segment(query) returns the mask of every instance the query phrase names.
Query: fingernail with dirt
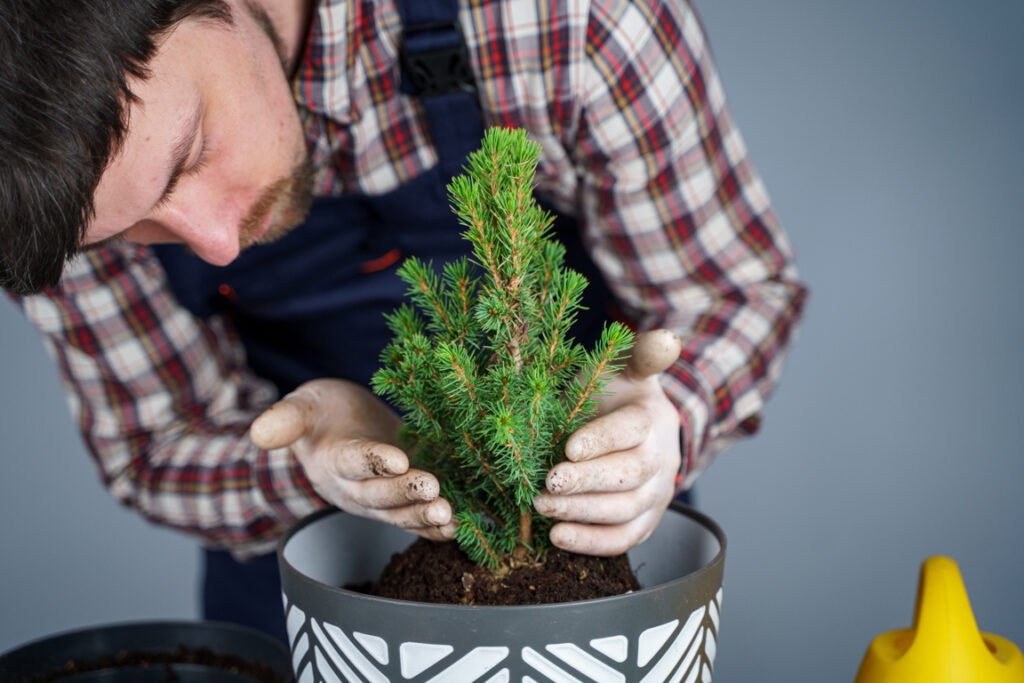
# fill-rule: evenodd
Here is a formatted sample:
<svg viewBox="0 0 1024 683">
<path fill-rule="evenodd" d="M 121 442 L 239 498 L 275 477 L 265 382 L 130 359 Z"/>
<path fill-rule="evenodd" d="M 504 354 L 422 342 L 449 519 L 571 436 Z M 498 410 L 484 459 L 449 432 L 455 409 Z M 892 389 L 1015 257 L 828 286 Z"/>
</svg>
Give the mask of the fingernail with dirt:
<svg viewBox="0 0 1024 683">
<path fill-rule="evenodd" d="M 370 471 L 374 476 L 381 476 L 390 473 L 383 458 L 376 453 L 371 451 L 367 456 L 367 464 Z"/>
<path fill-rule="evenodd" d="M 556 494 L 569 494 L 574 492 L 577 487 L 577 483 L 574 477 L 562 470 L 555 469 L 550 472 L 547 481 L 547 487 L 550 492 Z"/>
<path fill-rule="evenodd" d="M 424 476 L 418 476 L 408 482 L 408 493 L 411 500 L 429 501 L 437 497 L 438 493 L 438 486 L 431 478 Z"/>
</svg>

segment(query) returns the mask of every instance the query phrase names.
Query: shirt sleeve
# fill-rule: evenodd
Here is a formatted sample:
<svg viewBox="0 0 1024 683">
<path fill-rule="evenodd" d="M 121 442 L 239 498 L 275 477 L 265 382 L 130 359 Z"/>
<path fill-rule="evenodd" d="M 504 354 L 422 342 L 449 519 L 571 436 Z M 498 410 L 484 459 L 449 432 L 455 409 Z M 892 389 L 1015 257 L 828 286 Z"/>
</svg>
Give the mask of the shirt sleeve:
<svg viewBox="0 0 1024 683">
<path fill-rule="evenodd" d="M 595 0 L 591 3 L 582 84 L 582 112 L 575 153 L 587 244 L 629 319 L 641 329 L 667 327 L 682 335 L 685 345 L 680 359 L 664 377 L 664 389 L 680 410 L 684 444 L 683 487 L 688 487 L 727 443 L 758 428 L 763 404 L 776 383 L 808 291 L 798 279 L 792 252 L 731 117 L 699 21 L 689 3 L 676 0 Z"/>
<path fill-rule="evenodd" d="M 71 410 L 106 487 L 123 504 L 134 508 L 152 521 L 197 535 L 209 546 L 227 549 L 240 558 L 271 551 L 282 532 L 294 521 L 325 504 L 312 489 L 300 465 L 286 448 L 266 452 L 254 446 L 246 434 L 253 419 L 275 399 L 275 388 L 248 370 L 240 341 L 224 318 L 198 319 L 180 305 L 169 290 L 162 266 L 147 248 L 122 244 L 86 252 L 69 265 L 59 286 L 42 294 L 15 300 L 43 335 L 45 345 L 59 367 Z"/>
</svg>

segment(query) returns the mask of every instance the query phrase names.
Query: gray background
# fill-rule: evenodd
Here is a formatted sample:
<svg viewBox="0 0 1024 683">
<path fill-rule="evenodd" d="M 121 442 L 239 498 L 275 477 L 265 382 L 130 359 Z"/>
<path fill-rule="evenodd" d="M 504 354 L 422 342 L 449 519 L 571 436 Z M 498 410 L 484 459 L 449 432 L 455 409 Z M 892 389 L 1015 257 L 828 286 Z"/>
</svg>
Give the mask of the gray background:
<svg viewBox="0 0 1024 683">
<path fill-rule="evenodd" d="M 811 306 L 779 391 L 769 406 L 762 435 L 725 453 L 698 486 L 699 505 L 721 523 L 731 538 L 716 683 L 850 681 L 872 635 L 910 623 L 919 564 L 928 555 L 949 554 L 959 562 L 981 627 L 1024 644 L 1024 592 L 1021 588 L 1024 457 L 1017 433 L 1024 424 L 1020 260 L 1024 250 L 1021 135 L 1024 2 L 947 2 L 699 1 L 733 111 L 798 253 L 801 272 L 814 291 Z M 54 631 L 120 619 L 190 617 L 196 614 L 197 553 L 191 540 L 149 526 L 105 495 L 68 419 L 56 374 L 29 325 L 7 303 L 0 305 L 0 436 L 0 539 L 0 650 Z"/>
</svg>

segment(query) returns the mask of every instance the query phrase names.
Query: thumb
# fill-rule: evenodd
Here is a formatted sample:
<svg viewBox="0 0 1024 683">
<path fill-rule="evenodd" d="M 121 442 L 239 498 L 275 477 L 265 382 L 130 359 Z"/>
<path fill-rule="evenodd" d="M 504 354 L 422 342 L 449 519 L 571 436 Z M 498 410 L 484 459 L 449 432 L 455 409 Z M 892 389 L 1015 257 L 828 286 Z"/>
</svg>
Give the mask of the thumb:
<svg viewBox="0 0 1024 683">
<path fill-rule="evenodd" d="M 682 341 L 678 335 L 667 329 L 655 329 L 638 334 L 629 360 L 624 373 L 628 379 L 639 382 L 656 375 L 666 370 L 678 359 L 682 349 Z"/>
<path fill-rule="evenodd" d="M 291 445 L 314 427 L 319 416 L 319 404 L 314 394 L 294 392 L 275 404 L 257 417 L 250 427 L 250 438 L 255 445 L 263 449 L 273 449 Z"/>
</svg>

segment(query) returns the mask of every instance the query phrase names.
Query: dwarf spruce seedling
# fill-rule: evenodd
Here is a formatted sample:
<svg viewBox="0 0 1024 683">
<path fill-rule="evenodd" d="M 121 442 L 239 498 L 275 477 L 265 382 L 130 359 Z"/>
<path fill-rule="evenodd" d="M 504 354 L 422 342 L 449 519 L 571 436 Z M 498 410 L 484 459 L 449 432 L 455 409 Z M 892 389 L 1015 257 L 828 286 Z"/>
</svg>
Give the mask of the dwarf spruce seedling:
<svg viewBox="0 0 1024 683">
<path fill-rule="evenodd" d="M 473 255 L 445 265 L 439 274 L 432 264 L 411 257 L 398 269 L 411 301 L 386 316 L 393 337 L 371 382 L 375 393 L 394 402 L 406 415 L 402 438 L 415 465 L 436 474 L 460 524 L 455 539 L 474 563 L 495 569 L 542 557 L 549 545 L 547 533 L 552 523 L 533 511 L 533 497 L 542 489 L 547 471 L 563 458 L 565 439 L 596 412 L 596 399 L 633 344 L 633 333 L 621 323 L 607 324 L 592 351 L 575 342 L 571 332 L 587 283 L 584 276 L 564 266 L 565 249 L 552 235 L 553 216 L 537 206 L 533 193 L 539 147 L 520 130 L 488 129 L 480 149 L 469 156 L 465 172 L 449 184 L 450 197 Z"/>
</svg>

